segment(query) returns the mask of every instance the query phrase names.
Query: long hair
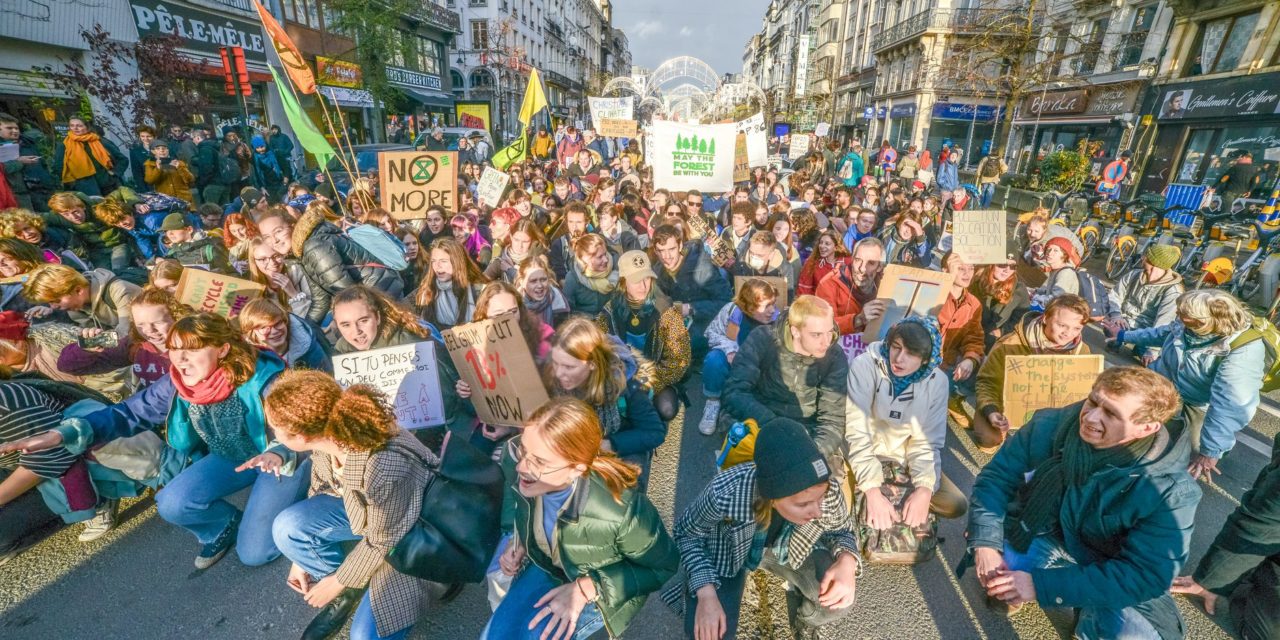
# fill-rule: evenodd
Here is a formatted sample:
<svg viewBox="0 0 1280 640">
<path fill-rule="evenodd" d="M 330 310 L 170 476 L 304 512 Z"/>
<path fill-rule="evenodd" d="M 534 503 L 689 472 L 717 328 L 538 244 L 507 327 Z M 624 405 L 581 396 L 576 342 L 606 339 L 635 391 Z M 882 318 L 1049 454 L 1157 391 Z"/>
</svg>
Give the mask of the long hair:
<svg viewBox="0 0 1280 640">
<path fill-rule="evenodd" d="M 473 321 L 478 322 L 489 318 L 489 306 L 492 299 L 499 294 L 506 293 L 511 295 L 516 300 L 519 326 L 532 355 L 537 358 L 542 340 L 543 328 L 545 324 L 539 315 L 527 309 L 522 294 L 511 284 L 504 281 L 495 281 L 487 284 L 481 291 L 476 300 L 473 316 Z"/>
<path fill-rule="evenodd" d="M 253 344 L 249 336 L 256 330 L 283 322 L 285 326 L 286 345 L 290 337 L 289 312 L 270 298 L 257 298 L 246 304 L 237 315 L 235 321 L 246 340 Z M 256 345 L 264 348 L 266 345 Z"/>
<path fill-rule="evenodd" d="M 359 302 L 364 304 L 377 315 L 379 322 L 379 330 L 375 341 L 384 339 L 396 331 L 403 330 L 423 339 L 431 337 L 430 331 L 419 323 L 419 319 L 410 311 L 397 303 L 384 293 L 366 285 L 357 285 L 343 290 L 333 297 L 332 308 L 345 304 Z"/>
<path fill-rule="evenodd" d="M 45 262 L 39 248 L 25 241 L 11 237 L 2 237 L 0 241 L 0 253 L 14 260 L 20 267 L 23 273 L 29 272 Z"/>
<path fill-rule="evenodd" d="M 461 305 L 466 299 L 468 289 L 474 284 L 486 284 L 488 280 L 467 253 L 463 245 L 451 237 L 438 237 L 430 243 L 429 248 L 420 248 L 420 252 L 425 250 L 429 255 L 438 249 L 448 255 L 453 271 L 450 287 Z M 430 268 L 430 257 L 428 257 L 428 269 L 420 275 L 421 282 L 415 294 L 415 305 L 423 312 L 431 311 L 434 317 L 434 303 L 440 292 L 434 274 Z"/>
<path fill-rule="evenodd" d="M 354 385 L 344 391 L 330 375 L 312 370 L 291 370 L 284 371 L 277 379 L 263 401 L 265 416 L 271 427 L 309 439 L 326 438 L 346 448 L 361 451 L 378 451 L 400 432 L 394 412 L 383 393 L 368 385 Z"/>
<path fill-rule="evenodd" d="M 167 341 L 167 349 L 197 349 L 227 345 L 230 347 L 228 354 L 220 360 L 219 367 L 226 371 L 233 386 L 238 386 L 248 381 L 254 374 L 257 357 L 257 350 L 243 339 L 239 331 L 232 326 L 227 318 L 210 313 L 197 313 L 178 320 L 170 331 Z"/>
<path fill-rule="evenodd" d="M 1019 279 L 1016 272 L 1008 278 L 1002 281 L 996 279 L 995 270 L 999 265 L 987 265 L 982 267 L 971 285 L 971 289 L 980 300 L 988 296 L 998 304 L 1006 304 L 1011 300 Z"/>
<path fill-rule="evenodd" d="M 130 302 L 130 312 L 141 306 L 155 306 L 165 308 L 171 318 L 175 322 L 195 313 L 194 309 L 188 305 L 178 301 L 175 296 L 160 288 L 153 285 L 146 285 Z M 129 356 L 132 360 L 138 349 L 147 341 L 131 321 L 129 335 L 130 341 Z"/>
<path fill-rule="evenodd" d="M 549 360 L 543 370 L 546 385 L 553 395 L 568 394 L 581 399 L 594 406 L 602 406 L 616 401 L 626 387 L 625 365 L 615 352 L 607 336 L 590 319 L 576 315 L 561 324 L 552 338 L 552 346 L 561 350 L 576 359 L 593 365 L 590 374 L 582 386 L 574 390 L 562 389 L 553 373 L 553 363 Z"/>
<path fill-rule="evenodd" d="M 266 245 L 266 240 L 259 235 L 250 239 L 247 252 L 249 277 L 250 280 L 263 286 L 266 293 L 264 297 L 276 300 L 282 307 L 289 308 L 288 298 L 283 290 L 277 287 L 263 271 L 258 266 L 253 253 L 261 246 Z"/>
<path fill-rule="evenodd" d="M 237 224 L 244 226 L 247 238 L 252 239 L 259 237 L 260 233 L 256 225 L 251 218 L 240 213 L 231 213 L 226 217 L 223 227 L 223 243 L 228 248 L 232 248 L 239 242 L 230 231 L 232 225 Z"/>
<path fill-rule="evenodd" d="M 639 466 L 622 461 L 614 452 L 601 452 L 602 430 L 595 409 L 579 399 L 562 397 L 552 399 L 535 411 L 526 424 L 526 428 L 538 428 L 550 448 L 573 465 L 583 465 L 589 472 L 599 476 L 615 500 L 620 503 L 623 492 L 637 483 L 640 473 Z"/>
</svg>

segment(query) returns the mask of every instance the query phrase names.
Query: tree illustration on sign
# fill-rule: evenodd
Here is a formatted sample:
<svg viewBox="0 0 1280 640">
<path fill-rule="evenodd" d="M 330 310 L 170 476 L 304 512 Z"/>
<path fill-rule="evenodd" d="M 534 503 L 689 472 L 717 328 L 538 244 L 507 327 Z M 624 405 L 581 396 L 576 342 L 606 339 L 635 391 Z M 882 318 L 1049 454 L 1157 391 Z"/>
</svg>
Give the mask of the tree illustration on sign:
<svg viewBox="0 0 1280 640">
<path fill-rule="evenodd" d="M 709 150 L 708 152 L 713 155 L 715 154 L 715 141 L 713 138 L 710 142 Z"/>
<path fill-rule="evenodd" d="M 695 133 L 690 140 L 690 150 L 695 152 L 698 150 L 699 142 L 698 136 Z"/>
</svg>

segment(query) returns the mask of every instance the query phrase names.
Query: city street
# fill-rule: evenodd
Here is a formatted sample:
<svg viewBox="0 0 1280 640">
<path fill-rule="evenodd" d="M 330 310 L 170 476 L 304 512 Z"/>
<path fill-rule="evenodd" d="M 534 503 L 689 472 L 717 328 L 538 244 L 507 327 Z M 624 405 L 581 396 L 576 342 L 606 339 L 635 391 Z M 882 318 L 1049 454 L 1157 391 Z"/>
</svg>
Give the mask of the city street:
<svg viewBox="0 0 1280 640">
<path fill-rule="evenodd" d="M 285 583 L 287 565 L 283 559 L 263 568 L 246 568 L 231 556 L 204 572 L 193 570 L 191 562 L 198 548 L 188 535 L 158 518 L 150 499 L 128 505 L 123 526 L 89 545 L 76 542 L 79 526 L 61 529 L 0 568 L 0 636 L 16 638 L 86 638 L 152 640 L 192 637 L 208 640 L 239 640 L 297 637 L 313 613 Z M 849 618 L 825 630 L 823 638 L 1055 638 L 1047 618 L 1031 605 L 1008 620 L 988 609 L 973 574 L 957 579 L 953 570 L 963 554 L 963 521 L 942 521 L 939 535 L 944 539 L 938 559 L 915 567 L 869 566 L 858 585 L 858 602 Z M 1223 474 L 1205 488 L 1198 515 L 1189 573 L 1269 456 L 1271 440 L 1280 429 L 1280 399 L 1264 397 L 1262 409 L 1235 449 L 1222 462 Z M 672 423 L 670 434 L 655 460 L 649 491 L 669 527 L 676 510 L 689 503 L 712 475 L 715 441 L 699 434 L 695 427 L 703 406 L 697 377 L 689 385 L 695 403 Z M 412 638 L 461 640 L 478 637 L 489 614 L 483 586 L 472 585 L 455 601 L 424 614 Z M 967 493 L 979 468 L 990 458 L 975 449 L 967 433 L 952 426 L 943 470 Z M 626 637 L 638 640 L 672 640 L 682 634 L 679 620 L 654 596 Z M 1225 638 L 1225 612 L 1220 610 L 1218 620 L 1208 618 L 1197 604 L 1178 598 L 1191 639 Z M 743 616 L 742 638 L 766 637 L 758 631 L 771 620 L 758 611 L 759 596 L 749 590 Z M 768 597 L 777 638 L 786 637 L 785 599 L 776 580 Z M 1089 328 L 1089 340 L 1098 350 L 1101 334 Z"/>
</svg>

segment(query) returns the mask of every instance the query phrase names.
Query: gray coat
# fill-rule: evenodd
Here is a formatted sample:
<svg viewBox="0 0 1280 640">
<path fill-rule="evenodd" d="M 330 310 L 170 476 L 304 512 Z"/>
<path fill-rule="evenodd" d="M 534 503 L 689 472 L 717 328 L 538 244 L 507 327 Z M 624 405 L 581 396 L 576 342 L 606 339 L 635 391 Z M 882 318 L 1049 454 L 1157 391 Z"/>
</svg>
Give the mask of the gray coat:
<svg viewBox="0 0 1280 640">
<path fill-rule="evenodd" d="M 1181 279 L 1176 272 L 1170 271 L 1161 280 L 1151 283 L 1144 282 L 1144 271 L 1140 268 L 1131 271 L 1120 278 L 1109 294 L 1112 309 L 1118 310 L 1115 318 L 1122 318 L 1127 321 L 1129 327 L 1134 329 L 1158 327 L 1171 323 L 1177 319 L 1177 300 L 1185 290 Z M 1158 354 L 1159 348 L 1148 348 L 1147 353 Z"/>
</svg>

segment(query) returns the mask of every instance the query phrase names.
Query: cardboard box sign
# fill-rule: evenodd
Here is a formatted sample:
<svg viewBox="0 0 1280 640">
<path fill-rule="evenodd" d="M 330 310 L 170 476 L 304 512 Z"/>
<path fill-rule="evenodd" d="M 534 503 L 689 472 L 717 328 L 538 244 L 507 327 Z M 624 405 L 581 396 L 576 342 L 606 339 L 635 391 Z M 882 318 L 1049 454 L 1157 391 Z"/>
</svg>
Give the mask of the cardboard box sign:
<svg viewBox="0 0 1280 640">
<path fill-rule="evenodd" d="M 522 426 L 533 412 L 548 401 L 548 396 L 527 343 L 520 328 L 516 310 L 512 312 L 477 322 L 456 326 L 443 332 L 445 346 L 463 381 L 471 387 L 471 400 L 481 421 L 491 425 Z"/>
<path fill-rule="evenodd" d="M 1002 210 L 954 211 L 951 226 L 952 241 L 950 250 L 967 262 L 974 265 L 1003 264 L 1007 263 L 1007 214 Z"/>
<path fill-rule="evenodd" d="M 235 317 L 243 306 L 255 298 L 261 297 L 264 287 L 254 282 L 192 267 L 183 268 L 176 290 L 176 297 L 178 301 L 190 306 L 198 312 L 207 312 L 230 318 Z"/>
<path fill-rule="evenodd" d="M 616 118 L 602 118 L 600 121 L 600 126 L 597 134 L 603 137 L 612 137 L 635 138 L 637 132 L 638 124 L 635 120 Z"/>
<path fill-rule="evenodd" d="M 386 394 L 394 409 L 401 427 L 411 430 L 440 425 L 446 422 L 435 349 L 438 345 L 433 339 L 424 342 L 333 356 L 334 378 L 344 389 L 356 384 L 367 384 Z"/>
<path fill-rule="evenodd" d="M 1047 408 L 1059 408 L 1086 398 L 1091 391 L 1093 383 L 1104 367 L 1104 357 L 1100 355 L 1036 355 L 1032 356 L 1007 356 L 1005 363 L 1003 402 L 1004 415 L 1009 419 L 1011 429 L 1017 429 L 1025 425 L 1037 410 Z"/>
<path fill-rule="evenodd" d="M 892 326 L 910 315 L 936 317 L 950 291 L 954 277 L 948 273 L 891 264 L 884 268 L 876 299 L 889 299 L 889 306 L 881 317 L 868 323 L 863 333 L 868 343 L 882 340 Z"/>
<path fill-rule="evenodd" d="M 381 206 L 398 220 L 425 219 L 427 209 L 433 206 L 440 206 L 451 212 L 457 211 L 457 152 L 409 151 L 379 152 L 379 178 L 381 186 Z"/>
</svg>

